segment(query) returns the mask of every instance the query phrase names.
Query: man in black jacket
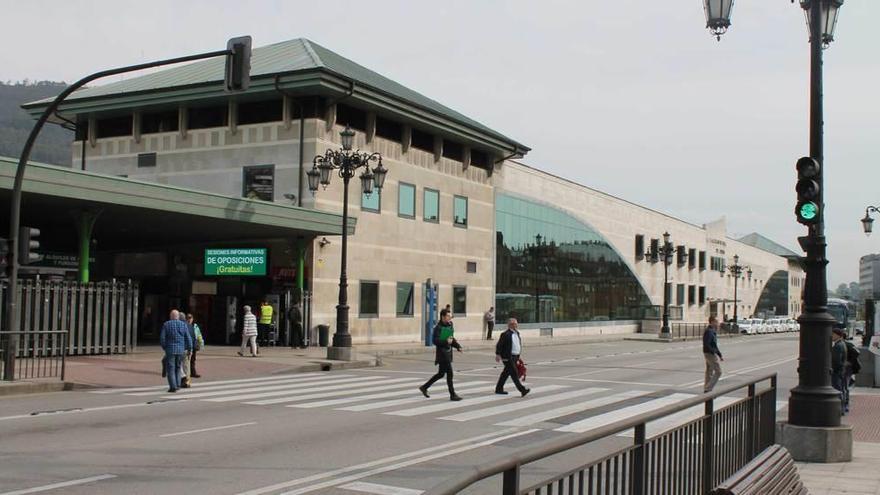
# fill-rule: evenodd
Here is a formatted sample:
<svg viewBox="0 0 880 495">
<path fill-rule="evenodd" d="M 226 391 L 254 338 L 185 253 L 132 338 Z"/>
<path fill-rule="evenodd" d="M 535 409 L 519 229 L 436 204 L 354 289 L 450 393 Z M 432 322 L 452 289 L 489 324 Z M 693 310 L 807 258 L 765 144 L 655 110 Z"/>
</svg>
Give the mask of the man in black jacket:
<svg viewBox="0 0 880 495">
<path fill-rule="evenodd" d="M 451 312 L 447 309 L 443 309 L 440 313 L 440 321 L 435 327 L 433 331 L 433 341 L 436 350 L 435 359 L 435 364 L 439 366 L 438 372 L 418 389 L 426 398 L 429 397 L 428 390 L 432 384 L 441 378 L 446 377 L 447 385 L 451 401 L 459 401 L 463 399 L 455 393 L 453 382 L 452 355 L 453 348 L 462 353 L 462 347 L 455 339 Z"/>
<path fill-rule="evenodd" d="M 717 335 L 718 321 L 715 316 L 710 316 L 708 326 L 704 332 L 703 337 L 703 351 L 706 364 L 704 384 L 704 393 L 711 392 L 717 383 L 722 373 L 720 362 L 724 360 L 717 344 Z"/>
<path fill-rule="evenodd" d="M 520 335 L 518 331 L 518 321 L 514 318 L 509 318 L 507 329 L 500 335 L 496 347 L 496 362 L 504 362 L 504 367 L 496 386 L 495 394 L 505 395 L 509 394 L 503 388 L 509 376 L 520 393 L 523 398 L 530 392 L 530 389 L 523 386 L 519 379 L 518 372 L 516 368 L 516 364 L 520 357 L 522 350 L 522 343 Z"/>
</svg>

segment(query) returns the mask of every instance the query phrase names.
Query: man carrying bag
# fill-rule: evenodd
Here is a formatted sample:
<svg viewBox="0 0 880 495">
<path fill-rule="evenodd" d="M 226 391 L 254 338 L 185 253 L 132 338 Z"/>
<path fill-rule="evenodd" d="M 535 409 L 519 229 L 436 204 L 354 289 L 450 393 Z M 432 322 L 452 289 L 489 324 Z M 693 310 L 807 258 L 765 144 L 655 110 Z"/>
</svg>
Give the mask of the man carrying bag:
<svg viewBox="0 0 880 495">
<path fill-rule="evenodd" d="M 520 374 L 517 366 L 522 350 L 522 343 L 520 335 L 517 329 L 519 324 L 515 318 L 509 318 L 507 329 L 500 336 L 496 348 L 496 362 L 504 362 L 503 370 L 496 385 L 495 393 L 501 395 L 506 395 L 509 393 L 504 390 L 504 386 L 509 376 L 523 398 L 531 391 L 521 384 L 519 377 Z"/>
</svg>

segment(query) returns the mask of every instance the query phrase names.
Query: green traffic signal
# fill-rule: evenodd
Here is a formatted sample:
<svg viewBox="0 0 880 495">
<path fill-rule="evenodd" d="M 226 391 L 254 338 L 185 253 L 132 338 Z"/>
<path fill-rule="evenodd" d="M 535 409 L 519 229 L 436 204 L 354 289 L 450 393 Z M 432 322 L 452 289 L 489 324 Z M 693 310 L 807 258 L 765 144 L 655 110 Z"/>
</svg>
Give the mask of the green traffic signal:
<svg viewBox="0 0 880 495">
<path fill-rule="evenodd" d="M 812 202 L 807 202 L 799 205 L 797 213 L 800 219 L 804 221 L 811 221 L 815 220 L 818 216 L 819 210 L 818 206 Z"/>
</svg>

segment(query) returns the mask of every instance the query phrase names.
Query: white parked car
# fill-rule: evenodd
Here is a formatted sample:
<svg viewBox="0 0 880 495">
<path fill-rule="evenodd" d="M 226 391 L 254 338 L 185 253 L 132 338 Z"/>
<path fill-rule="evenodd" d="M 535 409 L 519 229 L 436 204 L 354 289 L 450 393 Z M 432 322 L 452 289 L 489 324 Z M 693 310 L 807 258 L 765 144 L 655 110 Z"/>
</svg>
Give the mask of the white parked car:
<svg viewBox="0 0 880 495">
<path fill-rule="evenodd" d="M 752 325 L 755 329 L 755 333 L 763 334 L 768 332 L 768 328 L 765 320 L 758 318 L 752 318 Z"/>
<path fill-rule="evenodd" d="M 800 328 L 800 327 L 799 323 L 795 320 L 793 319 L 789 319 L 788 322 L 789 331 L 795 332 L 799 332 Z"/>
<path fill-rule="evenodd" d="M 760 320 L 752 319 L 747 318 L 739 320 L 738 325 L 739 329 L 742 334 L 747 334 L 749 335 L 758 333 L 758 329 Z"/>
</svg>

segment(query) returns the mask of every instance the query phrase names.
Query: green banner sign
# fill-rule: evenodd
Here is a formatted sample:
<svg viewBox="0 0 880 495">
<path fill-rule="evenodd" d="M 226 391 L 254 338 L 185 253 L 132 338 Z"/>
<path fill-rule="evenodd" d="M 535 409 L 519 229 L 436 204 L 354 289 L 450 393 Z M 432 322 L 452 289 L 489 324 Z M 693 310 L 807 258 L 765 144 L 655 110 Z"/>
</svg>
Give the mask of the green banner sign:
<svg viewBox="0 0 880 495">
<path fill-rule="evenodd" d="M 222 276 L 265 276 L 267 271 L 267 248 L 238 249 L 206 249 L 204 260 L 204 274 Z"/>
</svg>

